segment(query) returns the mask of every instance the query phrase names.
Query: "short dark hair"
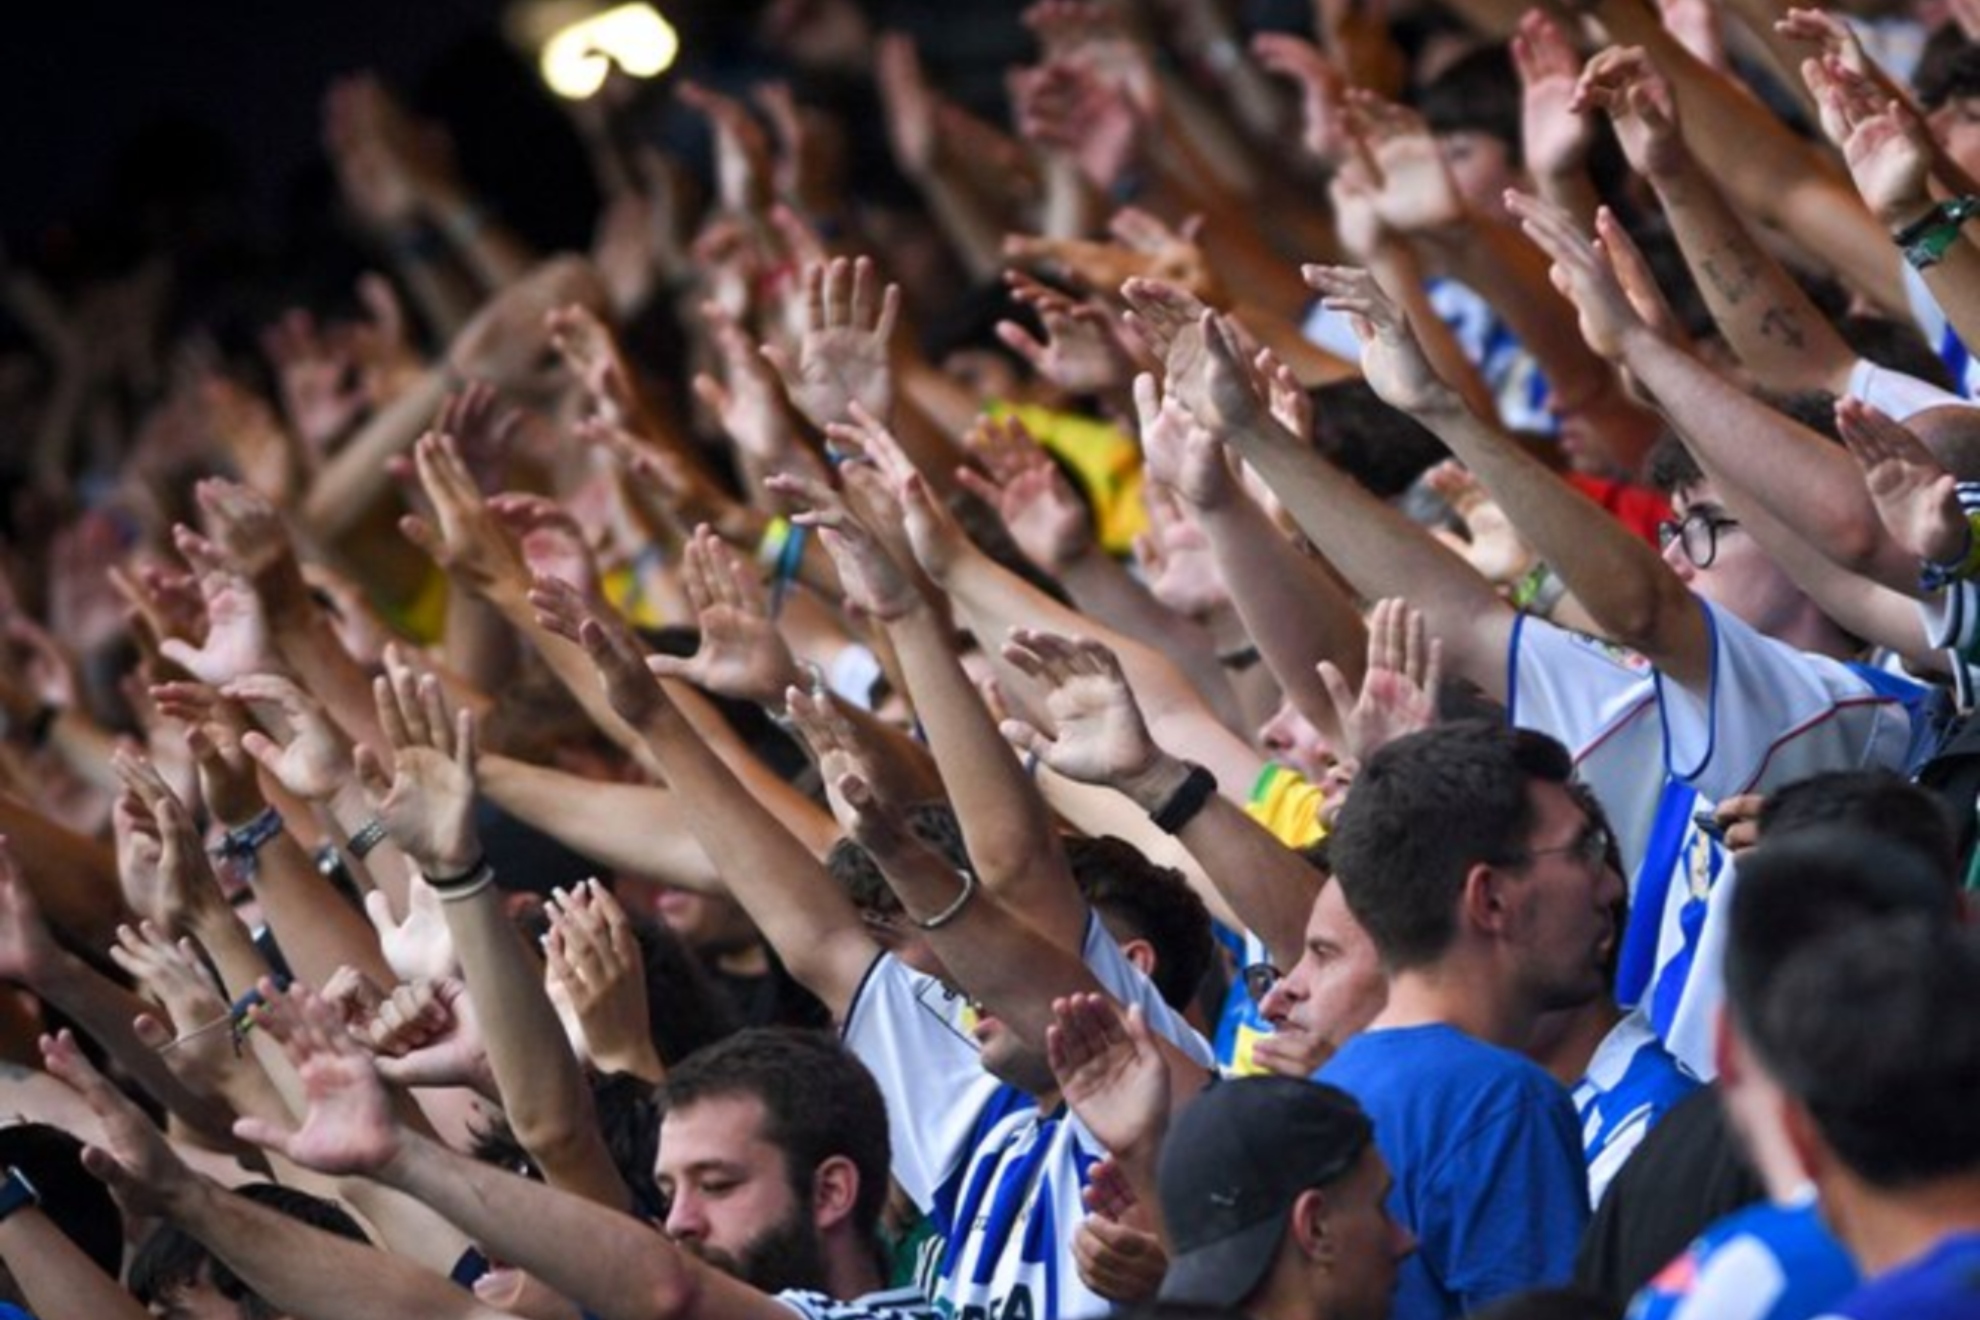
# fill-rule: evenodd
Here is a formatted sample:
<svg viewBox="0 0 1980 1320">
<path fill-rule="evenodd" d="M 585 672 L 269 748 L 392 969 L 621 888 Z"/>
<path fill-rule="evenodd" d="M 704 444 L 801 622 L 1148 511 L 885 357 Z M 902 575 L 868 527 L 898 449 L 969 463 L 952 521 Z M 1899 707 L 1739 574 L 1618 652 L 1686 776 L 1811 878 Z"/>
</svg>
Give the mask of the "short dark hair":
<svg viewBox="0 0 1980 1320">
<path fill-rule="evenodd" d="M 1763 832 L 1762 843 L 1739 862 L 1739 881 L 1730 905 L 1724 970 L 1728 1008 L 1738 1029 L 1766 1060 L 1772 1055 L 1761 1013 L 1785 967 L 1804 949 L 1838 930 L 1878 918 L 1909 914 L 1951 922 L 1956 911 L 1957 891 L 1944 870 L 1908 844 L 1852 824 L 1814 824 L 1800 829 L 1791 824 L 1784 834 Z M 1810 794 L 1810 808 L 1826 795 Z"/>
<path fill-rule="evenodd" d="M 1829 771 L 1790 783 L 1764 799 L 1757 822 L 1763 844 L 1782 840 L 1807 830 L 1828 827 L 1846 827 L 1912 848 L 1944 872 L 1949 883 L 1957 883 L 1958 850 L 1955 827 L 1942 800 L 1905 777 L 1887 769 Z"/>
<path fill-rule="evenodd" d="M 759 1100 L 765 1112 L 763 1138 L 783 1152 L 791 1185 L 801 1204 L 810 1204 L 815 1171 L 830 1158 L 845 1157 L 853 1163 L 860 1181 L 852 1223 L 865 1240 L 877 1243 L 878 1228 L 888 1193 L 891 1155 L 886 1104 L 879 1087 L 864 1065 L 837 1040 L 826 1033 L 789 1028 L 749 1028 L 695 1053 L 671 1071 L 660 1093 L 663 1115 L 708 1099 L 748 1096 Z"/>
<path fill-rule="evenodd" d="M 1458 59 L 1415 97 L 1416 107 L 1436 134 L 1470 131 L 1484 133 L 1505 144 L 1509 163 L 1517 169 L 1522 163 L 1521 88 L 1507 46 L 1501 43 L 1484 46 Z"/>
<path fill-rule="evenodd" d="M 827 869 L 856 907 L 864 911 L 892 914 L 902 912 L 902 905 L 867 849 L 848 835 L 840 838 L 832 846 L 825 859 Z M 908 825 L 915 838 L 957 870 L 966 870 L 970 865 L 960 823 L 951 805 L 941 798 L 909 805 L 906 812 Z"/>
<path fill-rule="evenodd" d="M 1151 980 L 1166 1004 L 1179 1010 L 1187 1008 L 1210 967 L 1215 949 L 1209 912 L 1201 899 L 1177 870 L 1155 864 L 1130 843 L 1111 836 L 1092 838 L 1074 836 L 1064 840 L 1065 851 L 1079 890 L 1117 941 L 1142 937 L 1155 949 L 1155 967 Z"/>
<path fill-rule="evenodd" d="M 1451 456 L 1448 448 L 1419 421 L 1382 400 L 1365 380 L 1359 378 L 1323 385 L 1310 393 L 1314 402 L 1313 443 L 1320 452 L 1379 498 L 1391 499 L 1403 494 L 1426 470 Z"/>
<path fill-rule="evenodd" d="M 1963 43 L 1945 52 L 1933 52 L 1933 57 L 1922 62 L 1915 76 L 1915 87 L 1921 105 L 1929 111 L 1938 109 L 1951 99 L 1980 96 L 1980 47 L 1970 43 Z"/>
<path fill-rule="evenodd" d="M 1480 863 L 1511 863 L 1523 850 L 1534 821 L 1528 786 L 1535 782 L 1567 784 L 1573 763 L 1564 746 L 1543 734 L 1477 720 L 1434 727 L 1390 742 L 1371 756 L 1356 778 L 1331 837 L 1330 856 L 1351 911 L 1369 935 L 1386 968 L 1392 971 L 1425 965 L 1444 953 L 1456 935 L 1458 903 L 1469 868 Z"/>
<path fill-rule="evenodd" d="M 1654 445 L 1645 462 L 1652 487 L 1667 497 L 1671 497 L 1694 488 L 1706 480 L 1703 469 L 1676 433 L 1667 430 Z"/>
<path fill-rule="evenodd" d="M 610 1160 L 635 1197 L 635 1208 L 659 1215 L 662 1208 L 651 1177 L 657 1158 L 660 1107 L 655 1085 L 629 1072 L 612 1072 L 589 1078 L 594 1115 Z M 542 1176 L 533 1158 L 514 1136 L 505 1116 L 495 1112 L 485 1127 L 473 1128 L 471 1153 L 476 1160 L 537 1180 Z"/>
<path fill-rule="evenodd" d="M 1762 1007 L 1768 1062 L 1784 1088 L 1806 1108 L 1839 1160 L 1861 1179 L 1878 1188 L 1898 1190 L 1980 1170 L 1980 1124 L 1973 1120 L 1980 1083 L 1980 932 L 1929 917 L 1906 915 L 1840 929 L 1800 950 L 1782 971 Z"/>
<path fill-rule="evenodd" d="M 1114 837 L 1089 838 L 1075 835 L 1062 838 L 1069 866 L 1084 899 L 1097 911 L 1115 938 L 1145 938 L 1156 952 L 1155 985 L 1165 1002 L 1179 1009 L 1189 1002 L 1208 971 L 1215 953 L 1208 910 L 1178 871 L 1155 864 L 1129 843 Z M 827 868 L 859 909 L 891 914 L 901 912 L 901 905 L 867 850 L 848 837 L 835 842 L 826 859 Z M 949 802 L 938 800 L 911 805 L 907 821 L 916 838 L 950 865 L 963 870 L 971 868 L 960 824 Z"/>
<path fill-rule="evenodd" d="M 246 1320 L 273 1320 L 279 1310 L 252 1290 L 226 1263 L 186 1231 L 169 1222 L 153 1232 L 135 1252 L 127 1276 L 127 1288 L 146 1306 L 164 1302 L 180 1290 L 207 1281 L 221 1296 L 238 1304 Z M 251 1183 L 233 1189 L 235 1194 L 319 1230 L 368 1246 L 372 1245 L 361 1225 L 337 1203 L 277 1184 Z"/>
</svg>

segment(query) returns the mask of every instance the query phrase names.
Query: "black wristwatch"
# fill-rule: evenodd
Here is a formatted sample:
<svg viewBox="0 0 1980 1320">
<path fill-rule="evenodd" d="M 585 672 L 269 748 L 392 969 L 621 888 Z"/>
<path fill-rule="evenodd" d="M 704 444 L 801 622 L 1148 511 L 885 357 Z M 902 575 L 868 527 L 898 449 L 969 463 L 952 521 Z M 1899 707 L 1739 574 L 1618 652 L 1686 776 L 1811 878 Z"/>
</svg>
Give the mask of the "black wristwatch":
<svg viewBox="0 0 1980 1320">
<path fill-rule="evenodd" d="M 0 1181 L 0 1224 L 21 1208 L 39 1205 L 39 1193 L 26 1176 L 17 1167 L 7 1166 L 4 1179 Z"/>
</svg>

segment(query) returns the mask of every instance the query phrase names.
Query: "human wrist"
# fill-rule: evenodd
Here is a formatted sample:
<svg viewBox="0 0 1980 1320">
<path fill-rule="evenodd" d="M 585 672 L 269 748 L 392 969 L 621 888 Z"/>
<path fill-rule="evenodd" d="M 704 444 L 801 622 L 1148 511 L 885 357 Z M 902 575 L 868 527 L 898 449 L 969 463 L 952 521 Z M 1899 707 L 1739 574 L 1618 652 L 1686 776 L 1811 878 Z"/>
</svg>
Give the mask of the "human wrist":
<svg viewBox="0 0 1980 1320">
<path fill-rule="evenodd" d="M 1189 774 L 1189 763 L 1167 753 L 1151 743 L 1145 761 L 1115 777 L 1114 786 L 1144 812 L 1151 814 L 1172 798 Z"/>
</svg>

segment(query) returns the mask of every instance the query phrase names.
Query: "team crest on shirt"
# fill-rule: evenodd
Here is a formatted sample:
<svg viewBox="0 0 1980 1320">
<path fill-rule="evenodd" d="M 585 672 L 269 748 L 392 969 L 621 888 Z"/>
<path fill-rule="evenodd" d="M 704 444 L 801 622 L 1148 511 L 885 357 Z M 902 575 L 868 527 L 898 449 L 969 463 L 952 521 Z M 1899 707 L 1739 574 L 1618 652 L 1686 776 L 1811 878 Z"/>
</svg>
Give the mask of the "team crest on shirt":
<svg viewBox="0 0 1980 1320">
<path fill-rule="evenodd" d="M 1569 640 L 1587 652 L 1633 674 L 1641 675 L 1649 673 L 1653 667 L 1650 661 L 1639 653 L 1606 639 L 1573 630 L 1564 630 Z"/>
</svg>

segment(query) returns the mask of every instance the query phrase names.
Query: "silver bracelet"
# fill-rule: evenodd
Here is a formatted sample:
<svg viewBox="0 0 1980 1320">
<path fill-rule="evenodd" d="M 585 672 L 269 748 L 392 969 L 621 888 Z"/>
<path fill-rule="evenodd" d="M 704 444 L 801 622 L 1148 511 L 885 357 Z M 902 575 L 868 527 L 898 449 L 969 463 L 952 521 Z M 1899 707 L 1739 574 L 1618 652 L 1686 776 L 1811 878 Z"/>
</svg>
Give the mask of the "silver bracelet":
<svg viewBox="0 0 1980 1320">
<path fill-rule="evenodd" d="M 935 931 L 947 925 L 959 915 L 976 893 L 978 882 L 973 872 L 968 870 L 959 870 L 958 874 L 963 882 L 962 891 L 952 903 L 940 912 L 925 920 L 916 919 L 915 924 L 924 931 Z"/>
</svg>

